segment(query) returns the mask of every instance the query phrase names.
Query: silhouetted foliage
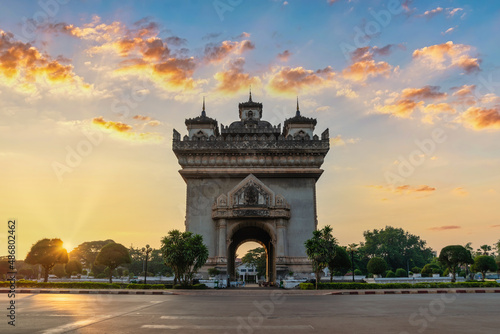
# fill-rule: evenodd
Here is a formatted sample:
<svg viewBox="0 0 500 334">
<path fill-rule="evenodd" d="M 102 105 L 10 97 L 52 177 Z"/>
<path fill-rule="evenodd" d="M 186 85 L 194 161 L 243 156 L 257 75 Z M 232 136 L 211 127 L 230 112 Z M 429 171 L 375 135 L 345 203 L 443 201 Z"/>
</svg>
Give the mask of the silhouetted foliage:
<svg viewBox="0 0 500 334">
<path fill-rule="evenodd" d="M 34 244 L 29 252 L 26 257 L 25 262 L 29 264 L 40 264 L 44 269 L 44 282 L 48 282 L 48 276 L 50 271 L 54 266 L 55 264 L 59 263 L 63 264 L 68 262 L 68 255 L 67 251 L 63 247 L 63 243 L 60 239 L 56 238 L 52 239 L 45 238 L 40 240 L 35 244 Z"/>
<path fill-rule="evenodd" d="M 109 282 L 112 283 L 112 275 L 114 271 L 119 265 L 132 262 L 129 254 L 128 249 L 121 244 L 115 243 L 109 243 L 103 247 L 99 253 L 96 258 L 96 264 L 104 265 L 109 268 Z"/>
</svg>

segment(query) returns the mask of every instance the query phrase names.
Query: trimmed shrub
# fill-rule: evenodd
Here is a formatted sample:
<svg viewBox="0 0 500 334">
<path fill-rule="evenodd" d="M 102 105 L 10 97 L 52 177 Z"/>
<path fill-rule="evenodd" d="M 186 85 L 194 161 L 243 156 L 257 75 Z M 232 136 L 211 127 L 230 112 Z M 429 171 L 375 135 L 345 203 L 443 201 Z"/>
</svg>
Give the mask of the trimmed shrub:
<svg viewBox="0 0 500 334">
<path fill-rule="evenodd" d="M 303 290 L 313 290 L 315 289 L 315 285 L 312 283 L 300 283 L 299 286 L 300 289 Z M 318 284 L 318 289 L 319 287 L 322 284 Z"/>
<path fill-rule="evenodd" d="M 416 266 L 414 267 L 410 270 L 414 273 L 421 273 L 422 269 L 422 268 Z"/>
<path fill-rule="evenodd" d="M 354 275 L 358 275 L 358 276 L 363 274 L 361 270 L 359 269 L 355 269 L 354 271 Z"/>
<path fill-rule="evenodd" d="M 402 268 L 398 268 L 395 273 L 396 277 L 406 277 L 408 276 L 406 270 L 405 270 Z"/>
<path fill-rule="evenodd" d="M 395 278 L 396 276 L 394 272 L 390 270 L 388 271 L 387 272 L 385 277 L 388 278 Z"/>
<path fill-rule="evenodd" d="M 164 284 L 139 284 L 131 283 L 126 286 L 126 289 L 164 289 L 166 288 Z"/>
<path fill-rule="evenodd" d="M 367 268 L 369 272 L 376 275 L 380 275 L 384 273 L 387 269 L 387 264 L 385 260 L 381 258 L 377 257 L 371 258 L 367 265 Z"/>
</svg>

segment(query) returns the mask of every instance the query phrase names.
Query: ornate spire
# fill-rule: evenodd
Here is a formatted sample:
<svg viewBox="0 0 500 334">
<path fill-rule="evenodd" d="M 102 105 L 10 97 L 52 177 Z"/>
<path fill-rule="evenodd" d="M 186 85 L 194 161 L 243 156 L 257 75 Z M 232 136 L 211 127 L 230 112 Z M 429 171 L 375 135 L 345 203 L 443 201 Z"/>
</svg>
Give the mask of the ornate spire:
<svg viewBox="0 0 500 334">
<path fill-rule="evenodd" d="M 300 116 L 299 104 L 298 97 L 297 95 L 297 103 L 296 116 Z"/>
<path fill-rule="evenodd" d="M 250 84 L 249 93 L 249 102 L 253 102 L 252 99 L 251 86 Z"/>
<path fill-rule="evenodd" d="M 206 117 L 205 106 L 205 96 L 203 96 L 203 103 L 201 116 L 204 117 Z"/>
</svg>

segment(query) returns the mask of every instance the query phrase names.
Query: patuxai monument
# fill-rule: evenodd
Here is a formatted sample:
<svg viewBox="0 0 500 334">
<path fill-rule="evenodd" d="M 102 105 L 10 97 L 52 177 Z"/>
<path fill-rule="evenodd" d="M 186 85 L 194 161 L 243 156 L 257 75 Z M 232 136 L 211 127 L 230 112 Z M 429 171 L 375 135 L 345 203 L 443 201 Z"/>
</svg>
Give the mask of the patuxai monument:
<svg viewBox="0 0 500 334">
<path fill-rule="evenodd" d="M 182 168 L 179 172 L 187 185 L 185 230 L 202 235 L 209 250 L 209 259 L 200 272 L 206 276 L 207 270 L 215 267 L 234 281 L 235 276 L 235 258 L 238 247 L 245 242 L 252 241 L 262 244 L 267 254 L 267 281 L 274 282 L 289 272 L 309 274 L 313 271 L 307 258 L 304 243 L 317 227 L 316 184 L 323 172 L 321 166 L 329 149 L 329 134 L 327 129 L 319 136 L 314 132 L 317 121 L 301 115 L 298 102 L 296 113 L 284 121 L 283 126 L 271 124 L 263 119 L 263 103 L 253 102 L 251 92 L 249 100 L 238 105 L 239 119 L 226 126 L 207 116 L 204 102 L 200 116 L 185 120 L 188 133 L 182 137 L 174 128 L 173 141 L 173 150 Z"/>
</svg>

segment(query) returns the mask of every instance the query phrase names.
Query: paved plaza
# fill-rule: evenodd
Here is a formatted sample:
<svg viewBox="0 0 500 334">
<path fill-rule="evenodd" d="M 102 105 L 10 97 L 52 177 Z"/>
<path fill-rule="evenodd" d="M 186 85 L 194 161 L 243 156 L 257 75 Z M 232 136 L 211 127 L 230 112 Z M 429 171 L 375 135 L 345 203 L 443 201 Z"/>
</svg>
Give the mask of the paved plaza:
<svg viewBox="0 0 500 334">
<path fill-rule="evenodd" d="M 16 328 L 8 327 L 5 315 L 0 325 L 1 333 L 198 333 L 405 333 L 498 333 L 500 325 L 498 314 L 499 294 L 494 293 L 361 295 L 332 295 L 327 291 L 288 291 L 276 289 L 234 289 L 236 290 L 179 291 L 177 295 L 168 295 L 20 294 L 16 295 Z M 7 305 L 8 299 L 6 294 L 1 294 L 0 305 Z"/>
</svg>

